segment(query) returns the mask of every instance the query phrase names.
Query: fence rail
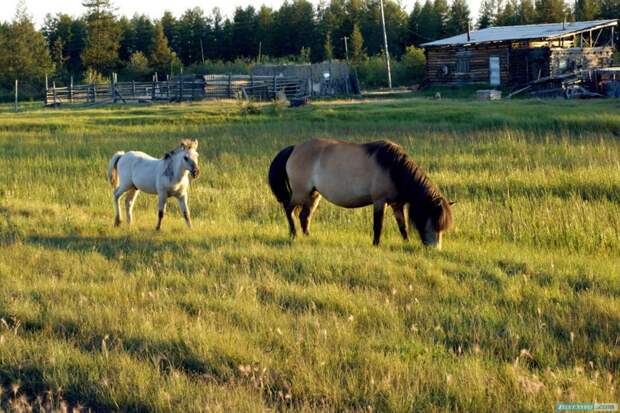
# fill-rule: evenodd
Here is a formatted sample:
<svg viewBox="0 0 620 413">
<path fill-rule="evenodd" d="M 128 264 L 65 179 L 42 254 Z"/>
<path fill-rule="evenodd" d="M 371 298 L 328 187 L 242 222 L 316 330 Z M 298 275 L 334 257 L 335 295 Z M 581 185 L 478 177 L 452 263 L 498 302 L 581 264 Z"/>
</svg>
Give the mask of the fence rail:
<svg viewBox="0 0 620 413">
<path fill-rule="evenodd" d="M 306 92 L 306 83 L 298 78 L 270 76 L 235 75 L 208 75 L 198 78 L 191 76 L 181 76 L 161 81 L 155 76 L 151 82 L 118 82 L 114 73 L 111 82 L 105 83 L 79 84 L 75 85 L 71 82 L 68 86 L 57 87 L 53 81 L 51 86 L 46 85 L 45 104 L 49 106 L 55 106 L 65 104 L 86 104 L 91 105 L 122 102 L 123 103 L 146 103 L 158 101 L 172 102 L 177 101 L 190 101 L 208 99 L 231 99 L 238 98 L 267 100 L 276 98 L 283 93 L 289 98 L 304 96 Z"/>
</svg>

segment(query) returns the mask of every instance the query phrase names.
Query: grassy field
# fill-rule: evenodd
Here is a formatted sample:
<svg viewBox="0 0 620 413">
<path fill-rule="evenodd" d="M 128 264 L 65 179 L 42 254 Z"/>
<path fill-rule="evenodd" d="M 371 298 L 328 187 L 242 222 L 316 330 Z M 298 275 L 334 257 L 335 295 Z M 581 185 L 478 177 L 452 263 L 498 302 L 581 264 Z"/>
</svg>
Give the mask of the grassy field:
<svg viewBox="0 0 620 413">
<path fill-rule="evenodd" d="M 616 101 L 518 101 L 497 103 L 422 99 L 364 101 L 332 101 L 292 110 L 263 105 L 256 115 L 234 103 L 63 110 L 32 109 L 15 115 L 8 106 L 0 108 L 0 379 L 2 408 L 63 400 L 99 411 L 259 411 L 272 410 L 496 412 L 552 411 L 556 402 L 620 402 L 620 103 Z M 425 249 L 416 238 L 404 244 L 389 211 L 381 247 L 371 247 L 371 209 L 343 210 L 322 202 L 314 219 L 312 236 L 289 243 L 285 218 L 265 183 L 268 164 L 278 148 L 313 137 L 325 137 L 358 141 L 389 139 L 402 143 L 448 198 L 457 200 L 454 229 L 446 235 L 441 252 Z M 202 174 L 189 191 L 195 229 L 187 231 L 175 202 L 171 204 L 160 233 L 155 232 L 156 197 L 141 194 L 134 211 L 135 226 L 114 228 L 110 186 L 105 177 L 108 160 L 115 151 L 137 149 L 160 156 L 184 137 L 199 138 Z"/>
</svg>

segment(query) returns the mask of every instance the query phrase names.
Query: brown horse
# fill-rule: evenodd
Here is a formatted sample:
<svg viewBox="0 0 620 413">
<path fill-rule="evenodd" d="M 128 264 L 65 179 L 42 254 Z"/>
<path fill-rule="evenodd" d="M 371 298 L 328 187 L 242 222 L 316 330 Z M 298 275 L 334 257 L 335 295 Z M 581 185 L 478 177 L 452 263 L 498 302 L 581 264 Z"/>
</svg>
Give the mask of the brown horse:
<svg viewBox="0 0 620 413">
<path fill-rule="evenodd" d="M 289 225 L 291 238 L 297 236 L 293 215 L 298 214 L 303 232 L 308 236 L 311 217 L 322 196 L 334 204 L 348 208 L 353 208 L 374 205 L 374 246 L 379 244 L 386 204 L 392 207 L 402 238 L 408 239 L 404 206 L 408 206 L 409 223 L 417 229 L 423 244 L 441 248 L 442 233 L 452 224 L 451 202 L 447 201 L 430 181 L 424 171 L 414 163 L 401 146 L 389 141 L 379 141 L 363 144 L 316 139 L 285 148 L 279 152 L 271 163 L 268 176 L 270 186 L 277 200 L 283 205 Z"/>
</svg>

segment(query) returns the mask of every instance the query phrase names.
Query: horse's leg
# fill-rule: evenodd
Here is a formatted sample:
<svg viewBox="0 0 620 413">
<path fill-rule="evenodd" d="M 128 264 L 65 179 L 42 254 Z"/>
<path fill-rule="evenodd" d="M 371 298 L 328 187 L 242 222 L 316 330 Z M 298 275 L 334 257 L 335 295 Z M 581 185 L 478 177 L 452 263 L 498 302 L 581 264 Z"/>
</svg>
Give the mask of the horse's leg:
<svg viewBox="0 0 620 413">
<path fill-rule="evenodd" d="M 187 225 L 189 228 L 193 228 L 192 227 L 189 208 L 187 204 L 187 193 L 184 194 L 177 197 L 179 205 L 180 208 L 182 212 Z"/>
<path fill-rule="evenodd" d="M 159 231 L 161 227 L 161 223 L 164 216 L 166 206 L 167 198 L 167 194 L 163 193 L 164 194 L 160 193 L 159 195 L 158 210 L 158 220 L 156 228 L 157 231 Z"/>
<path fill-rule="evenodd" d="M 296 229 L 294 221 L 293 216 L 297 211 L 298 210 L 297 206 L 289 204 L 289 205 L 285 206 L 284 208 L 287 219 L 289 226 L 289 233 L 291 238 L 295 238 L 296 236 Z"/>
<path fill-rule="evenodd" d="M 132 219 L 132 211 L 135 201 L 136 198 L 139 192 L 136 188 L 132 188 L 134 189 L 129 190 L 126 196 L 125 201 L 125 205 L 127 221 L 128 225 L 131 225 Z"/>
<path fill-rule="evenodd" d="M 393 204 L 392 207 L 394 214 L 396 220 L 401 234 L 404 240 L 406 241 L 408 240 L 408 236 L 405 216 L 404 213 L 404 205 L 400 204 Z"/>
<path fill-rule="evenodd" d="M 121 219 L 120 210 L 120 198 L 126 191 L 130 189 L 131 188 L 123 185 L 120 185 L 120 186 L 114 189 L 113 193 L 114 201 L 115 217 L 114 224 L 115 226 L 119 226 L 122 221 Z"/>
<path fill-rule="evenodd" d="M 310 195 L 309 201 L 303 205 L 302 209 L 299 216 L 302 230 L 305 235 L 309 235 L 309 228 L 310 222 L 312 215 L 319 203 L 321 196 L 317 191 L 313 191 Z"/>
<path fill-rule="evenodd" d="M 373 203 L 374 208 L 374 212 L 373 217 L 374 218 L 373 227 L 374 236 L 373 241 L 373 245 L 379 245 L 382 229 L 384 215 L 385 205 L 385 200 L 378 200 Z"/>
</svg>

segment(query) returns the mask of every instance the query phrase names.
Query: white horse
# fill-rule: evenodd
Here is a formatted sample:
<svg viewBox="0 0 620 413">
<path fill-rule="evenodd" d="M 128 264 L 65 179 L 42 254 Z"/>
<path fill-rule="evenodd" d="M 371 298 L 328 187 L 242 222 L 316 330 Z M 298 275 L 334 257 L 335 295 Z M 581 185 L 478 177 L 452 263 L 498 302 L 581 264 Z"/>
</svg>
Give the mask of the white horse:
<svg viewBox="0 0 620 413">
<path fill-rule="evenodd" d="M 132 220 L 132 209 L 137 196 L 140 191 L 159 195 L 157 230 L 160 230 L 162 220 L 164 215 L 167 199 L 172 196 L 176 197 L 187 224 L 191 229 L 191 222 L 188 202 L 189 176 L 196 179 L 200 173 L 197 150 L 198 140 L 183 139 L 178 147 L 164 155 L 163 159 L 156 159 L 143 152 L 131 151 L 126 153 L 122 151 L 116 152 L 109 162 L 108 171 L 108 178 L 114 189 L 115 226 L 120 225 L 121 221 L 119 199 L 126 191 L 125 205 L 128 225 Z"/>
</svg>

